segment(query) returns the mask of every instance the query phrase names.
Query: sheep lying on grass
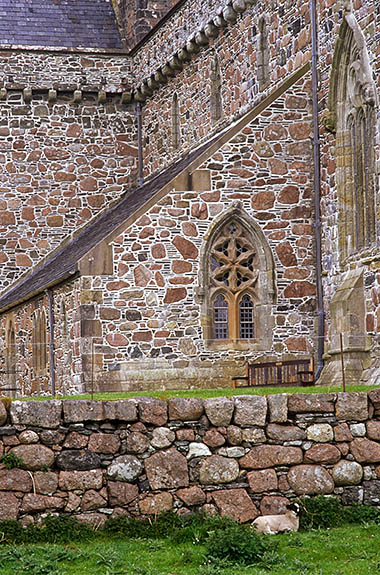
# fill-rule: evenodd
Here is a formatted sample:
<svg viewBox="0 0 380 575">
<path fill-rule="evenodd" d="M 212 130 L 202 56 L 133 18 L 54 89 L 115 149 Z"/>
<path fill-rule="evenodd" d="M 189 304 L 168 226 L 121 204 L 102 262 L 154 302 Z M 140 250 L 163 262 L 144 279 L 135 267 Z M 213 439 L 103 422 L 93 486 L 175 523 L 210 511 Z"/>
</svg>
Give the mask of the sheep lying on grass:
<svg viewBox="0 0 380 575">
<path fill-rule="evenodd" d="M 251 526 L 258 532 L 268 534 L 275 534 L 290 531 L 297 531 L 299 527 L 300 506 L 296 503 L 292 503 L 287 506 L 287 510 L 285 514 L 261 516 L 254 520 Z"/>
</svg>

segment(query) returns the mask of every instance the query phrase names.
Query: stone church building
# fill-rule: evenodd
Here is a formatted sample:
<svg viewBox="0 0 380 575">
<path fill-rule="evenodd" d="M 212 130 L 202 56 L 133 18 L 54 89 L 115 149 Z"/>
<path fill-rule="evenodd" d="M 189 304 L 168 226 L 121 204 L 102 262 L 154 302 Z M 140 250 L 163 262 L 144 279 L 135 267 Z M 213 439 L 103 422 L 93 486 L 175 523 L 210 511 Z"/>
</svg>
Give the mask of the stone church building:
<svg viewBox="0 0 380 575">
<path fill-rule="evenodd" d="M 0 21 L 0 389 L 19 395 L 81 392 L 85 390 L 123 390 L 231 386 L 231 377 L 242 374 L 246 360 L 261 362 L 313 357 L 319 383 L 341 383 L 340 344 L 342 340 L 347 382 L 380 382 L 379 129 L 380 41 L 380 4 L 373 0 L 1 0 Z"/>
</svg>

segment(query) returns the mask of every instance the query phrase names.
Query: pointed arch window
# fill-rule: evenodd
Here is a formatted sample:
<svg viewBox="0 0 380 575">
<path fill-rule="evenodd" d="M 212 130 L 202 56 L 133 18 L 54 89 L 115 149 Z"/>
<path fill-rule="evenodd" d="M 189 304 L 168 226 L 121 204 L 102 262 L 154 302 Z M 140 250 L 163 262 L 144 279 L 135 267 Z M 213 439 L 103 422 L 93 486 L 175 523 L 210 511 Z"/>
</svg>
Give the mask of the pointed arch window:
<svg viewBox="0 0 380 575">
<path fill-rule="evenodd" d="M 172 109 L 171 113 L 172 119 L 172 145 L 173 149 L 178 149 L 180 145 L 180 118 L 179 103 L 177 93 L 174 93 L 172 101 Z"/>
<path fill-rule="evenodd" d="M 235 219 L 225 224 L 215 238 L 210 253 L 210 272 L 211 284 L 210 289 L 213 317 L 213 338 L 217 340 L 224 339 L 254 339 L 255 293 L 258 276 L 258 261 L 257 252 L 253 243 L 243 225 Z"/>
<path fill-rule="evenodd" d="M 252 297 L 248 294 L 244 294 L 240 301 L 239 306 L 239 321 L 240 339 L 254 339 L 254 303 Z"/>
<path fill-rule="evenodd" d="M 228 304 L 226 299 L 223 294 L 219 293 L 216 297 L 213 304 L 214 335 L 214 339 L 228 339 Z"/>
<path fill-rule="evenodd" d="M 16 346 L 15 329 L 14 322 L 13 318 L 8 320 L 6 335 L 6 365 L 7 381 L 9 389 L 11 392 L 15 391 L 16 381 L 16 367 L 17 361 Z"/>
<path fill-rule="evenodd" d="M 208 348 L 228 350 L 269 350 L 272 344 L 274 323 L 273 308 L 276 297 L 274 261 L 272 252 L 260 225 L 245 211 L 241 202 L 237 200 L 225 213 L 220 215 L 208 233 L 207 239 L 202 247 L 199 283 L 196 292 L 197 300 L 201 305 L 201 319 L 205 343 Z"/>
<path fill-rule="evenodd" d="M 334 55 L 329 94 L 329 115 L 326 121 L 327 129 L 336 133 L 336 177 L 339 206 L 338 235 L 340 257 L 343 261 L 350 254 L 375 245 L 376 241 L 375 215 L 376 211 L 376 168 L 375 145 L 376 107 L 376 92 L 364 35 L 353 13 L 348 11 L 343 21 Z"/>
<path fill-rule="evenodd" d="M 270 73 L 269 62 L 269 48 L 268 35 L 267 24 L 265 18 L 261 18 L 258 25 L 259 31 L 257 42 L 257 77 L 260 90 L 264 89 L 268 85 Z"/>
<path fill-rule="evenodd" d="M 375 235 L 374 195 L 371 180 L 371 158 L 372 152 L 370 144 L 373 137 L 373 132 L 370 109 L 366 111 L 362 108 L 356 110 L 348 117 L 347 126 L 350 134 L 351 154 L 352 184 L 354 216 L 353 229 L 354 234 L 353 241 L 353 248 L 360 249 L 370 245 L 374 241 Z"/>
<path fill-rule="evenodd" d="M 222 80 L 220 68 L 220 64 L 217 55 L 215 55 L 211 63 L 211 119 L 212 123 L 215 123 L 222 118 Z"/>
</svg>

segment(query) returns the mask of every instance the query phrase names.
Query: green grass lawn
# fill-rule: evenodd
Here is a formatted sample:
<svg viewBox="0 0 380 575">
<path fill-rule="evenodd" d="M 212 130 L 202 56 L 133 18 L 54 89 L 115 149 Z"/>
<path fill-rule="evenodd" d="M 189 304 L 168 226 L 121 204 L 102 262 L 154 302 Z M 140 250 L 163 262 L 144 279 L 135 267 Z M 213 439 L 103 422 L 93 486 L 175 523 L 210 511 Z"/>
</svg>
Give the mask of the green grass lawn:
<svg viewBox="0 0 380 575">
<path fill-rule="evenodd" d="M 229 397 L 239 395 L 269 395 L 281 393 L 320 393 L 339 392 L 344 390 L 340 387 L 326 386 L 296 386 L 292 387 L 247 387 L 234 389 L 230 388 L 206 389 L 170 390 L 150 392 L 137 391 L 129 392 L 94 393 L 93 400 L 113 400 L 128 399 L 139 396 L 145 396 L 166 399 L 173 397 L 196 397 L 205 399 L 213 397 Z M 379 386 L 372 386 L 356 385 L 346 387 L 346 391 L 351 392 L 356 392 L 358 391 L 367 392 Z M 71 396 L 59 396 L 58 399 L 82 399 L 86 400 L 91 399 L 91 394 L 86 394 Z M 51 397 L 44 396 L 29 398 L 21 398 L 28 400 L 42 400 L 51 399 Z"/>
<path fill-rule="evenodd" d="M 247 566 L 237 563 L 228 565 L 221 560 L 214 560 L 206 555 L 206 547 L 195 540 L 184 543 L 174 542 L 171 538 L 163 539 L 129 539 L 104 535 L 86 543 L 18 545 L 1 544 L 0 549 L 0 575 L 218 575 L 333 575 L 378 575 L 380 571 L 380 527 L 375 525 L 351 526 L 327 530 L 302 532 L 287 535 L 265 536 L 278 543 L 278 547 L 275 558 L 268 556 L 264 563 L 256 566 Z"/>
</svg>

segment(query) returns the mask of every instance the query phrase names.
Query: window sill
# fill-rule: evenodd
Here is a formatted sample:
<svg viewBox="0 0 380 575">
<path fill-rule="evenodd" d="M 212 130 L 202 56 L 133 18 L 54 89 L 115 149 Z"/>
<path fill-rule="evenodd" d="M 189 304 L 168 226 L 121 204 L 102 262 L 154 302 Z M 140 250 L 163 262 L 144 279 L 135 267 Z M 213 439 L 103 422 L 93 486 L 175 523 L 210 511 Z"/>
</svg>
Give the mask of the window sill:
<svg viewBox="0 0 380 575">
<path fill-rule="evenodd" d="M 230 349 L 238 351 L 242 351 L 260 349 L 263 342 L 260 342 L 256 339 L 252 339 L 246 340 L 238 339 L 214 340 L 207 340 L 206 344 L 208 349 L 215 350 L 221 350 Z"/>
</svg>

